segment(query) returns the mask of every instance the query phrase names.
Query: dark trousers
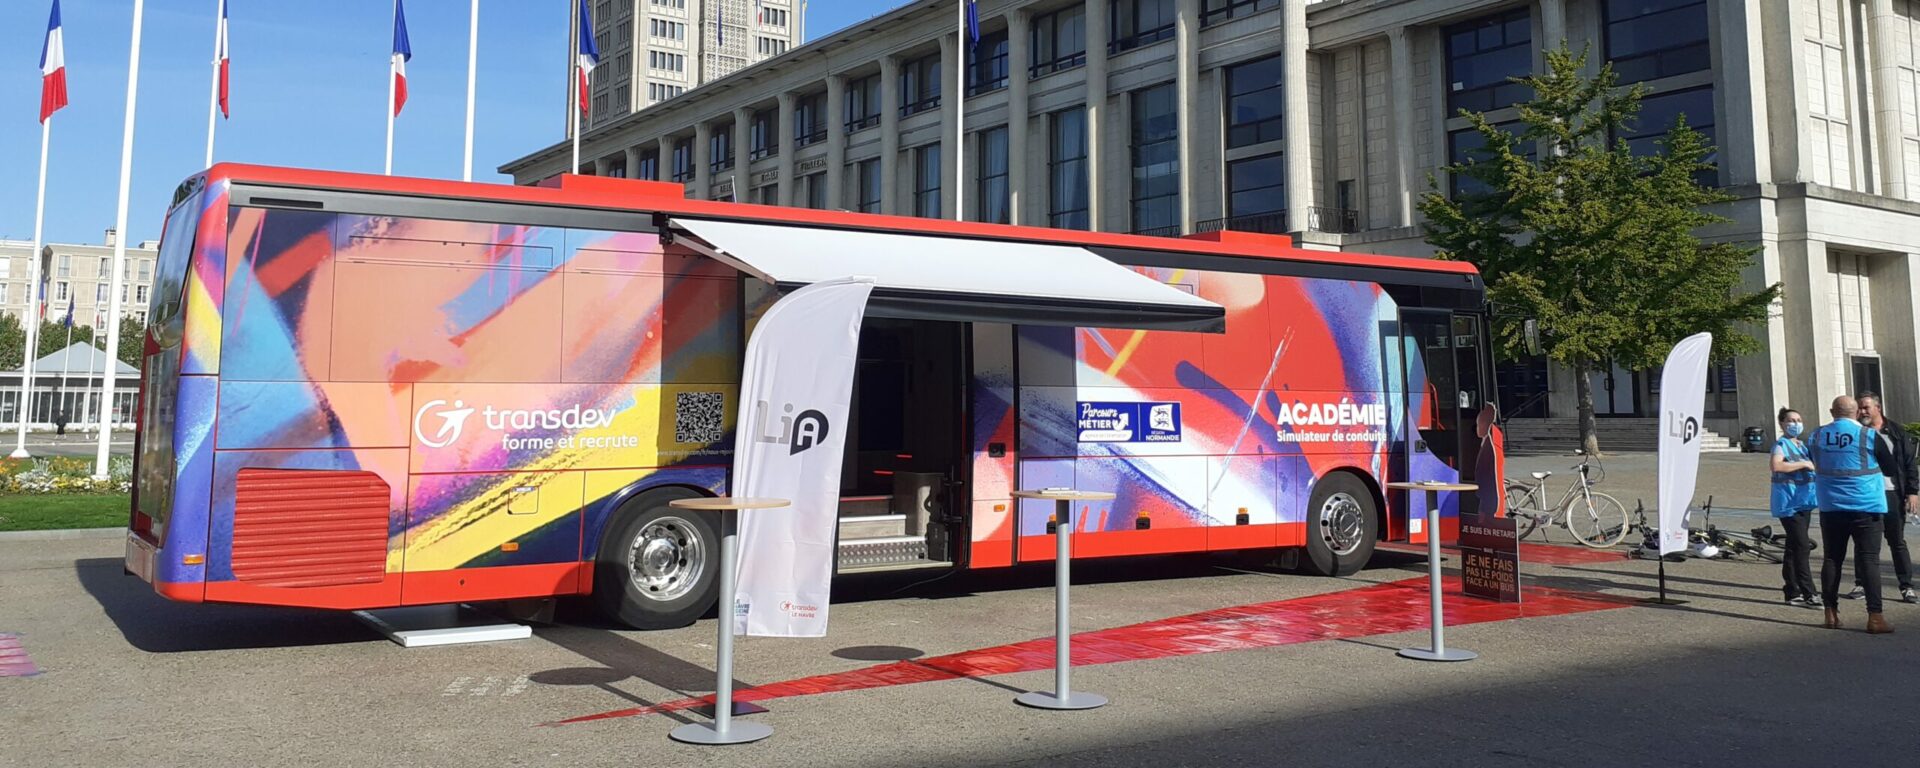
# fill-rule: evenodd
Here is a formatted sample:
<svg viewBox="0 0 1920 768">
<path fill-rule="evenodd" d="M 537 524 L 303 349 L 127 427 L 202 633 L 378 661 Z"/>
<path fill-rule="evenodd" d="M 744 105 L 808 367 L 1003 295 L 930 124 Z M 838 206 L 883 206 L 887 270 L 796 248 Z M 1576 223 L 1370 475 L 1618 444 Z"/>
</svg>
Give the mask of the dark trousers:
<svg viewBox="0 0 1920 768">
<path fill-rule="evenodd" d="M 1821 581 L 1824 604 L 1830 608 L 1838 605 L 1841 569 L 1850 543 L 1855 547 L 1854 569 L 1864 588 L 1868 613 L 1882 612 L 1879 552 L 1883 531 L 1883 514 L 1821 510 L 1819 516 L 1824 550 Z"/>
<path fill-rule="evenodd" d="M 1801 511 L 1787 517 L 1779 518 L 1785 533 L 1785 551 L 1782 558 L 1783 591 L 1787 599 L 1802 597 L 1812 600 L 1818 599 L 1810 566 L 1810 553 L 1813 544 L 1809 529 L 1812 514 L 1808 511 Z"/>
<path fill-rule="evenodd" d="M 1887 494 L 1888 510 L 1883 522 L 1883 529 L 1889 555 L 1894 565 L 1896 575 L 1900 588 L 1904 589 L 1913 587 L 1909 549 L 1904 537 L 1904 498 L 1891 491 Z M 1856 573 L 1855 584 L 1863 584 L 1860 574 Z"/>
</svg>

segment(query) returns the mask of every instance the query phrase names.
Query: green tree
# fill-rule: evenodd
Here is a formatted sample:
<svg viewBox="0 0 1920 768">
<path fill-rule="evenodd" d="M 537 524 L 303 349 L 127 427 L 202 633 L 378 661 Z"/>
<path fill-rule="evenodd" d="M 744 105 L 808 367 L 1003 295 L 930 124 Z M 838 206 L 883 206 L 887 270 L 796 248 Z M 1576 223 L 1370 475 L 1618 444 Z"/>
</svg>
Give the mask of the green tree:
<svg viewBox="0 0 1920 768">
<path fill-rule="evenodd" d="M 1637 115 L 1645 86 L 1619 87 L 1610 63 L 1589 79 L 1583 74 L 1587 53 L 1576 55 L 1563 48 L 1547 52 L 1547 71 L 1514 81 L 1531 87 L 1535 98 L 1518 106 L 1520 126 L 1516 133 L 1493 126 L 1481 113 L 1461 112 L 1484 139 L 1485 148 L 1446 172 L 1476 182 L 1477 189 L 1448 197 L 1432 179 L 1418 206 L 1428 219 L 1428 239 L 1442 257 L 1469 260 L 1481 270 L 1496 308 L 1496 344 L 1505 357 L 1524 353 L 1523 320 L 1536 319 L 1543 353 L 1575 374 L 1582 448 L 1598 452 L 1590 373 L 1609 361 L 1635 370 L 1655 367 L 1678 340 L 1701 331 L 1713 332 L 1716 359 L 1757 349 L 1748 324 L 1763 321 L 1780 285 L 1742 293 L 1742 274 L 1759 249 L 1734 243 L 1702 243 L 1695 234 L 1699 228 L 1727 220 L 1705 209 L 1733 198 L 1699 182 L 1712 149 L 1705 137 L 1678 121 L 1665 135 L 1656 154 L 1636 156 L 1619 136 Z"/>
<path fill-rule="evenodd" d="M 26 344 L 25 327 L 18 317 L 8 314 L 0 314 L 0 370 L 18 370 L 24 362 L 24 352 Z"/>
<path fill-rule="evenodd" d="M 122 317 L 119 324 L 119 346 L 117 351 L 118 357 L 121 361 L 137 369 L 141 368 L 144 348 L 145 324 L 131 317 Z M 105 345 L 105 339 L 100 342 Z"/>
<path fill-rule="evenodd" d="M 60 322 L 62 316 L 43 322 L 38 333 L 37 345 L 40 357 L 52 354 L 65 348 L 71 343 L 87 343 L 92 337 L 92 326 L 77 324 L 71 329 L 71 340 L 69 340 L 69 329 Z"/>
</svg>

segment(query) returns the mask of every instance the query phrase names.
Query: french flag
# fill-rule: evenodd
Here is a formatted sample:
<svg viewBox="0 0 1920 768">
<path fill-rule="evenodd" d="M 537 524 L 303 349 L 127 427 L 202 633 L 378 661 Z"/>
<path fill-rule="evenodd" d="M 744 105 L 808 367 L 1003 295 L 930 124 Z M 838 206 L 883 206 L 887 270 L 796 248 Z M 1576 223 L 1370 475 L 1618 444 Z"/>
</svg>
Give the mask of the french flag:
<svg viewBox="0 0 1920 768">
<path fill-rule="evenodd" d="M 40 60 L 43 82 L 40 119 L 43 124 L 53 113 L 68 105 L 62 26 L 59 1 L 53 0 L 47 31 Z"/>
<path fill-rule="evenodd" d="M 594 36 L 592 20 L 586 0 L 579 0 L 579 17 L 577 65 L 579 73 L 579 106 L 582 113 L 587 113 L 589 109 L 588 75 L 597 65 L 599 57 Z"/>
<path fill-rule="evenodd" d="M 223 118 L 229 117 L 229 71 L 227 0 L 221 0 L 219 17 L 217 23 L 216 54 L 218 86 L 217 100 L 219 109 Z"/>
<path fill-rule="evenodd" d="M 403 2 L 396 0 L 394 22 L 393 50 L 391 55 L 393 84 L 393 99 L 392 112 L 394 116 L 399 115 L 408 97 L 405 64 L 412 57 L 405 19 Z"/>
</svg>

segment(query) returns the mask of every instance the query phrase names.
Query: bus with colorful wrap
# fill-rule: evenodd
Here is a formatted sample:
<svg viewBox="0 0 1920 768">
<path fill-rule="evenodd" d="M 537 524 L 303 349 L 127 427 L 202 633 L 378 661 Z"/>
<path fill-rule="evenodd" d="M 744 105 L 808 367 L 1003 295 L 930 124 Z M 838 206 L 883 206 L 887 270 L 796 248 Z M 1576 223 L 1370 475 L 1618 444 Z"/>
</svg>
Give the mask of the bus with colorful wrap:
<svg viewBox="0 0 1920 768">
<path fill-rule="evenodd" d="M 863 249 L 911 266 L 906 277 L 876 286 L 862 334 L 841 484 L 837 570 L 992 569 L 1054 558 L 1048 503 L 1014 501 L 1012 490 L 1064 486 L 1115 492 L 1114 501 L 1090 503 L 1074 537 L 1076 558 L 1261 549 L 1319 575 L 1352 573 L 1385 541 L 1424 541 L 1422 500 L 1384 489 L 1393 480 L 1473 480 L 1479 443 L 1471 424 L 1493 387 L 1482 280 L 1467 263 L 1297 249 L 1290 237 L 1226 232 L 1163 238 L 688 200 L 678 184 L 572 176 L 528 187 L 221 164 L 181 184 L 166 217 L 144 345 L 126 568 L 171 600 L 351 609 L 586 595 L 613 618 L 642 629 L 684 625 L 713 609 L 717 597 L 715 521 L 667 506 L 671 499 L 728 492 L 742 349 L 756 317 L 783 292 L 833 273 L 840 255 Z M 967 257 L 987 244 L 1020 250 L 1017 270 L 983 270 Z M 1441 536 L 1455 531 L 1459 500 L 1444 497 Z"/>
</svg>

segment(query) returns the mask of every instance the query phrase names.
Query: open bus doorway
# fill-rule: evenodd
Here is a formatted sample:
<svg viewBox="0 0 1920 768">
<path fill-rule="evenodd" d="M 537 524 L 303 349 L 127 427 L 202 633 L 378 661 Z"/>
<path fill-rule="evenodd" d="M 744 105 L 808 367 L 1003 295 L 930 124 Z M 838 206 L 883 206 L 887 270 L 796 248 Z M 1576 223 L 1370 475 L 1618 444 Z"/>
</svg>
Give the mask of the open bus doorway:
<svg viewBox="0 0 1920 768">
<path fill-rule="evenodd" d="M 967 323 L 870 317 L 863 321 L 842 471 L 838 534 L 838 571 L 851 572 L 953 564 L 955 542 L 963 538 L 954 495 L 965 490 Z"/>
</svg>

